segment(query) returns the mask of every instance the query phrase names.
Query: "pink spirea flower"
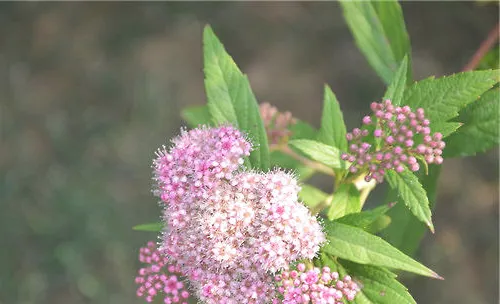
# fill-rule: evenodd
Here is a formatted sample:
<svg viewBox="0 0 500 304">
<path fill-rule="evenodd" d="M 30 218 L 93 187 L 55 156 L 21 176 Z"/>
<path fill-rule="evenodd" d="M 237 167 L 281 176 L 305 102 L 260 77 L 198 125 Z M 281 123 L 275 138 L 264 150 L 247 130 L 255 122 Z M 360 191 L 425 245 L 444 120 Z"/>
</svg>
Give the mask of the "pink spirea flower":
<svg viewBox="0 0 500 304">
<path fill-rule="evenodd" d="M 344 300 L 352 301 L 360 290 L 359 286 L 347 274 L 341 281 L 337 272 L 331 272 L 330 268 L 325 266 L 322 270 L 316 267 L 312 269 L 306 270 L 305 264 L 297 264 L 297 270 L 287 270 L 276 276 L 275 279 L 279 287 L 278 288 L 279 293 L 283 295 L 283 304 L 297 304 L 302 303 L 306 304 L 310 303 L 315 304 L 325 303 L 342 304 Z"/>
<path fill-rule="evenodd" d="M 184 283 L 180 279 L 180 271 L 179 267 L 174 265 L 169 262 L 167 257 L 157 248 L 155 242 L 148 242 L 146 247 L 140 248 L 139 261 L 148 265 L 139 269 L 138 274 L 135 281 L 139 286 L 136 292 L 137 296 L 142 297 L 148 302 L 152 302 L 157 296 L 162 296 L 165 304 L 175 303 L 186 304 L 190 295 Z"/>
<path fill-rule="evenodd" d="M 298 200 L 299 187 L 293 176 L 281 171 L 262 173 L 240 171 L 244 156 L 249 154 L 250 146 L 239 131 L 228 126 L 217 128 L 205 128 L 184 132 L 168 152 L 164 148 L 154 162 L 155 178 L 157 182 L 157 193 L 165 203 L 164 216 L 167 228 L 163 236 L 162 248 L 191 282 L 199 298 L 206 303 L 266 303 L 275 297 L 275 289 L 271 274 L 286 267 L 295 260 L 314 257 L 325 238 L 319 223 Z M 177 194 L 171 195 L 173 189 Z"/>
<path fill-rule="evenodd" d="M 430 121 L 426 119 L 424 109 L 419 108 L 414 112 L 407 106 L 395 107 L 389 99 L 381 103 L 371 103 L 372 116 L 365 116 L 362 120 L 365 129 L 354 128 L 352 132 L 345 134 L 349 144 L 349 152 L 341 154 L 342 159 L 352 163 L 349 169 L 351 173 L 368 171 L 364 179 L 368 182 L 374 178 L 378 183 L 382 182 L 386 171 L 391 169 L 401 173 L 406 166 L 412 171 L 418 171 L 420 167 L 418 162 L 417 157 L 429 164 L 439 164 L 443 163 L 442 152 L 445 146 L 441 133 L 437 132 L 431 135 L 431 131 L 429 127 Z M 381 141 L 379 149 L 364 140 L 369 134 L 369 127 L 373 128 L 373 136 Z"/>
<path fill-rule="evenodd" d="M 188 132 L 184 131 L 177 137 L 173 141 L 174 146 L 169 150 L 164 146 L 156 152 L 157 156 L 153 163 L 154 177 L 157 187 L 155 192 L 165 203 L 174 204 L 186 195 L 191 195 L 203 196 L 204 190 L 212 188 L 223 178 L 230 179 L 232 175 L 244 161 L 243 157 L 248 156 L 252 146 L 243 136 L 240 131 L 229 126 L 224 126 L 215 129 L 205 128 L 194 129 Z"/>
</svg>

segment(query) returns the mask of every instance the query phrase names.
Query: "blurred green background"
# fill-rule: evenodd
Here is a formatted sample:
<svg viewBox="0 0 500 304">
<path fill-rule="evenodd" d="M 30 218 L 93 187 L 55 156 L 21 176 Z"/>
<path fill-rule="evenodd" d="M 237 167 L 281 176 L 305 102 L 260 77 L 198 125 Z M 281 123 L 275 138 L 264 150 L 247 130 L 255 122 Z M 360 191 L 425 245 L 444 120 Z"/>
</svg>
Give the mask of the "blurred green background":
<svg viewBox="0 0 500 304">
<path fill-rule="evenodd" d="M 159 211 L 156 198 L 151 195 L 151 161 L 155 149 L 177 133 L 182 122 L 178 111 L 185 106 L 204 103 L 201 44 L 202 27 L 209 22 L 238 64 L 248 74 L 257 98 L 271 103 L 318 127 L 324 82 L 330 84 L 340 100 L 349 129 L 356 126 L 372 101 L 378 99 L 384 91 L 383 85 L 354 45 L 337 3 L 207 3 L 54 3 L 0 3 L 0 253 L 0 304 L 63 303 L 143 303 L 135 297 L 134 275 L 138 266 L 137 249 L 156 234 L 131 231 L 133 225 L 158 219 Z M 498 149 L 477 157 L 446 160 L 440 182 L 438 204 L 434 219 L 437 233 L 427 236 L 417 258 L 446 278 L 445 282 L 406 276 L 405 281 L 419 303 L 498 303 Z M 413 47 L 415 79 L 421 79 L 430 75 L 440 76 L 460 71 L 498 19 L 498 6 L 461 2 L 434 3 L 403 2 L 403 7 Z"/>
</svg>

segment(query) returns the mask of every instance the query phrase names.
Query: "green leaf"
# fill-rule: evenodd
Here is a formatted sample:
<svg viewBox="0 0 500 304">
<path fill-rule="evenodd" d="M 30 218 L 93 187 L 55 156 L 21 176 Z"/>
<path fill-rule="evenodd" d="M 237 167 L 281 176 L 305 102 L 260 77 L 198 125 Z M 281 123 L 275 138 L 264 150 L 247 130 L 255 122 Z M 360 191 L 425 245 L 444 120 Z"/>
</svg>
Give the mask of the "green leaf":
<svg viewBox="0 0 500 304">
<path fill-rule="evenodd" d="M 260 114 L 258 105 L 255 97 L 250 87 L 248 79 L 239 69 L 233 60 L 226 51 L 210 27 L 206 26 L 203 34 L 204 50 L 204 61 L 205 85 L 208 102 L 208 108 L 215 124 L 231 123 L 242 131 L 246 133 L 253 142 L 253 150 L 249 157 L 251 168 L 266 170 L 269 168 L 269 155 L 267 137 L 266 132 Z"/>
<path fill-rule="evenodd" d="M 482 70 L 485 69 L 496 69 L 500 68 L 500 63 L 499 59 L 500 55 L 500 48 L 498 44 L 497 46 L 492 49 L 485 55 L 481 61 L 478 66 L 478 69 Z"/>
<path fill-rule="evenodd" d="M 200 125 L 211 125 L 211 116 L 207 106 L 205 105 L 201 105 L 203 106 L 193 106 L 184 108 L 181 112 L 181 116 L 188 124 L 191 128 L 197 127 Z"/>
<path fill-rule="evenodd" d="M 447 137 L 457 131 L 462 125 L 462 123 L 456 122 L 445 122 L 439 121 L 435 123 L 431 122 L 430 126 L 432 133 L 439 132 L 443 135 L 443 138 Z"/>
<path fill-rule="evenodd" d="M 480 152 L 484 152 L 496 146 L 500 143 L 500 136 L 499 132 L 500 122 L 499 108 L 500 98 L 500 90 L 494 89 L 483 94 L 479 100 L 471 104 L 463 110 L 458 118 L 459 121 L 463 122 L 463 126 L 454 134 L 447 138 L 444 153 L 444 157 L 468 156 L 475 155 Z"/>
<path fill-rule="evenodd" d="M 318 136 L 318 140 L 326 144 L 337 148 L 341 151 L 347 151 L 346 127 L 343 119 L 343 115 L 336 97 L 330 88 L 325 84 L 324 93 L 324 102 L 322 114 L 320 130 Z"/>
<path fill-rule="evenodd" d="M 307 206 L 311 209 L 326 201 L 329 195 L 328 194 L 313 186 L 307 184 L 303 184 L 301 187 L 301 191 L 299 193 L 299 197 L 305 204 Z"/>
<path fill-rule="evenodd" d="M 376 2 L 344 0 L 340 2 L 342 6 L 345 19 L 355 39 L 357 46 L 364 55 L 371 66 L 383 80 L 387 85 L 391 82 L 401 61 L 406 54 L 410 54 L 410 45 L 409 38 L 407 33 L 401 8 L 397 1 L 384 1 Z M 411 71 L 408 69 L 408 80 L 411 80 Z M 408 61 L 411 66 L 411 59 L 409 56 Z"/>
<path fill-rule="evenodd" d="M 309 157 L 313 160 L 320 162 L 331 168 L 339 169 L 343 167 L 344 162 L 340 160 L 340 153 L 338 149 L 314 140 L 297 139 L 289 141 L 289 145 L 295 148 L 303 153 Z"/>
<path fill-rule="evenodd" d="M 360 193 L 359 192 L 354 184 L 341 184 L 335 192 L 330 206 L 328 211 L 327 216 L 329 220 L 333 220 L 344 216 L 345 215 L 361 211 Z"/>
<path fill-rule="evenodd" d="M 146 231 L 157 232 L 162 231 L 163 227 L 164 227 L 164 223 L 160 222 L 153 222 L 155 223 L 150 223 L 137 225 L 132 228 L 133 230 L 140 231 Z"/>
<path fill-rule="evenodd" d="M 478 97 L 495 85 L 499 80 L 499 70 L 487 70 L 483 71 L 472 71 L 460 73 L 435 79 L 433 77 L 417 82 L 405 90 L 402 104 L 407 105 L 414 109 L 421 107 L 425 110 L 426 117 L 433 123 L 440 121 L 446 121 L 457 116 L 460 110 L 468 104 L 478 99 Z"/>
<path fill-rule="evenodd" d="M 370 234 L 359 228 L 343 224 L 333 221 L 325 221 L 325 227 L 328 242 L 322 248 L 322 250 L 334 256 L 361 264 L 367 264 L 376 266 L 380 266 L 412 272 L 421 275 L 436 278 L 442 278 L 431 270 L 418 262 L 409 257 L 379 237 Z"/>
<path fill-rule="evenodd" d="M 297 122 L 289 127 L 289 130 L 292 132 L 291 139 L 315 139 L 317 135 L 318 131 L 313 127 L 307 123 L 303 121 L 299 120 L 297 120 Z"/>
<path fill-rule="evenodd" d="M 356 281 L 360 283 L 362 287 L 352 303 L 359 304 L 392 304 L 396 303 L 401 304 L 412 304 L 416 303 L 408 291 L 406 287 L 396 280 L 396 275 L 385 268 L 367 265 L 363 265 L 343 260 L 338 261 L 348 274 Z"/>
<path fill-rule="evenodd" d="M 426 226 L 410 213 L 403 204 L 397 203 L 392 209 L 388 211 L 388 214 L 391 218 L 392 222 L 390 226 L 382 232 L 382 236 L 390 243 L 408 255 L 412 256 L 416 251 L 424 235 L 428 230 Z M 440 174 L 441 166 L 435 165 L 429 165 L 429 174 L 425 175 L 423 172 L 419 172 L 419 179 L 427 194 L 430 204 L 429 203 L 431 209 L 435 206 L 436 198 L 437 182 Z M 396 189 L 389 189 L 385 202 L 393 202 L 397 200 L 398 195 Z"/>
<path fill-rule="evenodd" d="M 394 204 L 387 204 L 375 208 L 371 210 L 367 210 L 357 213 L 349 214 L 339 218 L 336 220 L 337 222 L 356 227 L 366 230 L 375 222 L 387 212 Z"/>
<path fill-rule="evenodd" d="M 368 227 L 364 230 L 372 234 L 376 234 L 385 229 L 391 224 L 392 220 L 389 216 L 385 215 L 382 215 L 382 216 L 378 218 Z"/>
<path fill-rule="evenodd" d="M 427 195 L 423 187 L 417 177 L 412 172 L 405 168 L 404 172 L 398 173 L 393 170 L 388 170 L 386 174 L 386 178 L 391 188 L 396 190 L 399 196 L 410 210 L 418 219 L 426 224 L 433 233 L 434 229 L 431 218 L 431 212 Z"/>
<path fill-rule="evenodd" d="M 403 97 L 404 91 L 406 87 L 407 78 L 408 62 L 407 56 L 405 56 L 402 61 L 399 68 L 396 73 L 392 81 L 384 95 L 384 99 L 390 99 L 393 105 L 399 106 Z"/>
</svg>

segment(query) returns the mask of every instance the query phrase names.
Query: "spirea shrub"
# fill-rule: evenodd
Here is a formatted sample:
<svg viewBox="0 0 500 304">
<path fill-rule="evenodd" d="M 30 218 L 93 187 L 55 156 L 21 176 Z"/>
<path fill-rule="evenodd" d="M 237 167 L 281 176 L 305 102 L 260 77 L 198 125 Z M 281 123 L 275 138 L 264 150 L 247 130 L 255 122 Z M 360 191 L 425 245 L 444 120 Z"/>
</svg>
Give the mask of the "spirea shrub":
<svg viewBox="0 0 500 304">
<path fill-rule="evenodd" d="M 436 187 L 441 165 L 447 157 L 473 155 L 498 145 L 498 105 L 500 98 L 497 84 L 500 78 L 498 70 L 470 71 L 439 78 L 429 78 L 416 82 L 412 81 L 410 45 L 399 4 L 395 2 L 379 2 L 376 9 L 371 2 L 341 2 L 344 15 L 361 51 L 388 87 L 379 100 L 366 104 L 366 113 L 359 126 L 347 133 L 339 102 L 330 87 L 326 85 L 319 131 L 289 112 L 281 112 L 269 103 L 258 104 L 247 78 L 238 68 L 209 26 L 204 31 L 204 64 L 207 105 L 184 109 L 182 115 L 191 129 L 182 129 L 179 136 L 158 150 L 153 161 L 153 193 L 160 201 L 160 222 L 135 226 L 136 230 L 156 231 L 159 237 L 140 249 L 139 261 L 143 264 L 136 277 L 137 296 L 151 302 L 161 299 L 164 303 L 273 303 L 311 303 L 315 304 L 368 303 L 416 303 L 409 291 L 395 278 L 400 270 L 442 280 L 437 273 L 411 258 L 426 229 L 434 232 L 431 201 L 436 201 Z M 366 209 L 365 204 L 374 188 L 383 181 L 388 183 L 387 199 L 373 202 L 374 208 Z M 333 193 L 326 193 L 308 181 L 313 174 L 323 174 L 332 179 Z M 400 31 L 384 32 L 386 25 Z"/>
</svg>

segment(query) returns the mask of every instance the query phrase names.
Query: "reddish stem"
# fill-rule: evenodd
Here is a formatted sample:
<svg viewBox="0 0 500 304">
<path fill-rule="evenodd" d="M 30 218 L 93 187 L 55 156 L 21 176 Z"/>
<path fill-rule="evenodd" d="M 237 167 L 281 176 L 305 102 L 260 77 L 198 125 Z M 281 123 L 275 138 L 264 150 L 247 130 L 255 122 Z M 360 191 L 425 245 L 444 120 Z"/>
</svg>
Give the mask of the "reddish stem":
<svg viewBox="0 0 500 304">
<path fill-rule="evenodd" d="M 494 45 L 499 39 L 500 23 L 498 23 L 490 32 L 485 40 L 481 44 L 470 60 L 465 66 L 462 71 L 469 71 L 475 69 L 479 64 L 481 60 Z"/>
</svg>

